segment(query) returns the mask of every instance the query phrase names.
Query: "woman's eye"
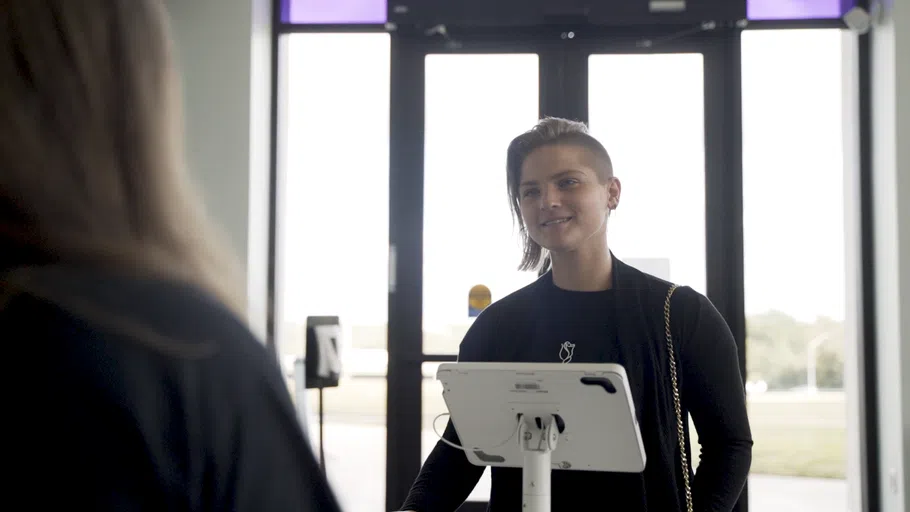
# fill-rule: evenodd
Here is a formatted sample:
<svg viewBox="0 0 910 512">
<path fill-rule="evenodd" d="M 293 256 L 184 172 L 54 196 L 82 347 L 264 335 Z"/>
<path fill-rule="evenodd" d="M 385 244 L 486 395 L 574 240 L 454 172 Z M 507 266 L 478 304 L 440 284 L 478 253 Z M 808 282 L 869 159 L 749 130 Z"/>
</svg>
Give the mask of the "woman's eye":
<svg viewBox="0 0 910 512">
<path fill-rule="evenodd" d="M 523 192 L 522 196 L 525 197 L 530 197 L 537 194 L 537 189 L 527 189 Z"/>
</svg>

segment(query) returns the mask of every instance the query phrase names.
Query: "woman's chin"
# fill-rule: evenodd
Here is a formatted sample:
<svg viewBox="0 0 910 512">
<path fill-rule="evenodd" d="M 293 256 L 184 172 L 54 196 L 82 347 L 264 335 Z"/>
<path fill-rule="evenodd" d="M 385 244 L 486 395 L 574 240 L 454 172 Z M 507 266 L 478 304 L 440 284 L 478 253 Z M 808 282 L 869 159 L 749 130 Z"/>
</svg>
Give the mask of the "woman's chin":
<svg viewBox="0 0 910 512">
<path fill-rule="evenodd" d="M 574 245 L 568 241 L 562 240 L 547 240 L 546 243 L 537 243 L 543 248 L 547 250 L 551 254 L 561 254 L 571 252 L 574 250 Z"/>
<path fill-rule="evenodd" d="M 566 232 L 568 233 L 548 233 L 543 236 L 531 238 L 540 246 L 553 254 L 565 253 L 575 251 L 583 241 L 583 237 L 579 237 L 577 233 Z"/>
</svg>

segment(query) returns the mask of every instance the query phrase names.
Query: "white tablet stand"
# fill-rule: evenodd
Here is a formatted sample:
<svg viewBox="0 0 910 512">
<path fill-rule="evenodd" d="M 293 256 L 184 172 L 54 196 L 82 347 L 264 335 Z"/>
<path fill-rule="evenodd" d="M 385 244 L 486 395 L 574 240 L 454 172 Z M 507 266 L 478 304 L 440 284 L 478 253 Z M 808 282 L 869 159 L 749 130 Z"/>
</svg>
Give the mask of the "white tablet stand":
<svg viewBox="0 0 910 512">
<path fill-rule="evenodd" d="M 452 421 L 468 460 L 477 466 L 521 467 L 523 471 L 523 512 L 550 512 L 552 470 L 639 472 L 644 470 L 646 458 L 626 373 L 622 365 L 608 364 L 513 363 L 446 363 L 439 366 L 436 378 L 443 383 L 443 393 Z"/>
</svg>

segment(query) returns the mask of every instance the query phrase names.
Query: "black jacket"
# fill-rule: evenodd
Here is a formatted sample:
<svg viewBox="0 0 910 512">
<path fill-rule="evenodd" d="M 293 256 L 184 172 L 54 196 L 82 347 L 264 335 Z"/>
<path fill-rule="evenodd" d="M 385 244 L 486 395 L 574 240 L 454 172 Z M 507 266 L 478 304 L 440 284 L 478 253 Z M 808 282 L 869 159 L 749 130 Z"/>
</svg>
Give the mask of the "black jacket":
<svg viewBox="0 0 910 512">
<path fill-rule="evenodd" d="M 623 364 L 628 374 L 647 456 L 647 466 L 643 474 L 620 474 L 554 470 L 552 488 L 553 510 L 589 509 L 591 501 L 604 504 L 603 510 L 630 512 L 686 510 L 665 330 L 664 303 L 670 284 L 633 268 L 614 258 L 613 288 L 604 292 L 570 292 L 556 288 L 549 272 L 530 285 L 492 304 L 477 318 L 460 346 L 459 361 L 560 362 L 560 343 L 568 337 L 575 341 L 573 362 L 611 362 Z M 750 471 L 752 441 L 735 340 L 722 317 L 706 297 L 687 287 L 679 287 L 673 295 L 670 314 L 684 414 L 690 415 L 698 431 L 701 448 L 700 465 L 691 479 L 696 511 L 730 511 L 737 501 Z M 462 452 L 440 441 L 425 463 L 401 509 L 423 512 L 453 512 L 468 496 L 484 470 L 471 465 Z M 490 508 L 496 512 L 521 511 L 521 469 L 493 468 Z M 455 444 L 460 444 L 450 421 L 444 436 Z M 688 421 L 684 431 L 688 447 Z"/>
<path fill-rule="evenodd" d="M 179 283 L 118 275 L 111 272 L 68 269 L 47 269 L 36 274 L 43 284 L 78 301 L 75 309 L 21 293 L 0 304 L 0 334 L 6 354 L 5 419 L 8 445 L 3 462 L 13 470 L 6 499 L 25 498 L 23 508 L 34 510 L 159 511 L 335 511 L 339 510 L 304 436 L 275 360 L 249 330 L 219 303 L 190 286 Z"/>
</svg>

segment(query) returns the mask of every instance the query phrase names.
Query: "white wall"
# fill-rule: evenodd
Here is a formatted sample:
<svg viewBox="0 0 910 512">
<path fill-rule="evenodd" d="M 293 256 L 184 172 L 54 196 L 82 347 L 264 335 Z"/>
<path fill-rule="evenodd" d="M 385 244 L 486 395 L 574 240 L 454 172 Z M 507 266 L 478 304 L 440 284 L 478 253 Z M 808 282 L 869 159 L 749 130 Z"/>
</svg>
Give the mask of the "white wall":
<svg viewBox="0 0 910 512">
<path fill-rule="evenodd" d="M 872 71 L 873 113 L 873 174 L 875 238 L 875 271 L 877 307 L 879 419 L 882 486 L 882 511 L 910 511 L 910 56 L 910 4 L 906 1 L 888 2 L 884 21 L 874 28 L 872 37 L 873 53 Z"/>
<path fill-rule="evenodd" d="M 205 197 L 209 209 L 226 233 L 245 268 L 250 319 L 253 329 L 264 339 L 267 307 L 268 231 L 268 179 L 270 131 L 271 2 L 267 0 L 167 0 L 183 79 L 188 159 L 191 171 Z"/>
</svg>

